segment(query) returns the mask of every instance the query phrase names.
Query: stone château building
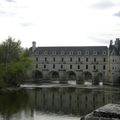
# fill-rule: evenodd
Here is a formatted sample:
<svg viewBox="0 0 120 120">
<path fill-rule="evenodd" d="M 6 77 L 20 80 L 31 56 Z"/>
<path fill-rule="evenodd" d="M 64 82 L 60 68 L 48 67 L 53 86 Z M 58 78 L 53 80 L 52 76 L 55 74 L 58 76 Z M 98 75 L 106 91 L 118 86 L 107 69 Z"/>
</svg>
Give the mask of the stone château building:
<svg viewBox="0 0 120 120">
<path fill-rule="evenodd" d="M 120 39 L 117 38 L 114 45 L 113 45 L 111 40 L 110 43 L 109 49 L 107 46 L 97 46 L 71 47 L 36 47 L 36 42 L 33 42 L 32 50 L 33 70 L 34 75 L 33 77 L 38 80 L 46 82 L 50 81 L 69 82 L 67 81 L 73 80 L 77 82 L 78 83 L 82 83 L 85 81 L 90 81 L 96 84 L 100 81 L 101 81 L 106 84 L 113 84 L 118 83 L 118 82 L 120 78 L 120 66 L 119 68 L 120 60 Z"/>
</svg>

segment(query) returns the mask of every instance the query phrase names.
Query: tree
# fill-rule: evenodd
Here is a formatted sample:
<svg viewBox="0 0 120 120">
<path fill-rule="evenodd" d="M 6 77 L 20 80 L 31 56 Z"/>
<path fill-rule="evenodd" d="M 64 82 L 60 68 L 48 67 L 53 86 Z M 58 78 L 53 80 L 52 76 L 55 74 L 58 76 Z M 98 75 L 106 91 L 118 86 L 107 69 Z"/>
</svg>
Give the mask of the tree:
<svg viewBox="0 0 120 120">
<path fill-rule="evenodd" d="M 7 40 L 0 45 L 0 71 L 1 69 L 0 75 L 0 79 L 6 83 L 6 84 L 12 86 L 10 85 L 14 85 L 15 86 L 20 84 L 23 80 L 23 79 L 27 79 L 27 71 L 31 63 L 31 60 L 29 58 L 29 53 L 30 55 L 29 49 L 24 49 L 20 46 L 21 44 L 22 43 L 18 40 L 19 41 L 14 41 L 16 40 L 10 37 Z"/>
</svg>

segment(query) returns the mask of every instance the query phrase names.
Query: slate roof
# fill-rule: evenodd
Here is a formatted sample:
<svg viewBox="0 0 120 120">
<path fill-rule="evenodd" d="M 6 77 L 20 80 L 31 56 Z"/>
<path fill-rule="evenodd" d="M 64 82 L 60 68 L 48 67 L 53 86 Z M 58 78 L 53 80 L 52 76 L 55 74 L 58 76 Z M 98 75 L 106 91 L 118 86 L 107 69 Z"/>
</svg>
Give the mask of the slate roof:
<svg viewBox="0 0 120 120">
<path fill-rule="evenodd" d="M 119 56 L 120 54 L 120 49 L 119 51 L 120 48 L 117 49 L 115 46 L 116 45 L 110 45 L 109 47 L 110 55 L 115 56 Z"/>
<path fill-rule="evenodd" d="M 79 46 L 75 46 L 67 47 L 69 46 L 65 47 L 61 46 L 63 47 L 37 47 L 35 51 L 33 52 L 37 55 L 42 55 L 43 54 L 44 55 L 46 51 L 46 54 L 50 55 L 54 55 L 53 54 L 54 51 L 56 55 L 61 55 L 61 52 L 64 52 L 63 55 L 70 55 L 70 52 L 72 52 L 71 56 L 72 55 L 78 55 L 78 52 L 81 52 L 81 55 L 86 55 L 87 50 L 89 53 L 88 55 L 93 55 L 94 52 L 97 52 L 97 55 L 103 55 L 103 52 L 106 51 L 106 55 L 108 55 L 108 50 L 107 46 L 81 46 L 83 47 Z"/>
</svg>

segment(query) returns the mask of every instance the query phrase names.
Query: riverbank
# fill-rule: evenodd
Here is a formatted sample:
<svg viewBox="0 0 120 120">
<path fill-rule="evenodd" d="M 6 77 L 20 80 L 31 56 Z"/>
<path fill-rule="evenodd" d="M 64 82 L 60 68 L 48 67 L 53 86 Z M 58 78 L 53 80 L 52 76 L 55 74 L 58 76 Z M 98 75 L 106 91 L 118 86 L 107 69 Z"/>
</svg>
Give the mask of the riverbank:
<svg viewBox="0 0 120 120">
<path fill-rule="evenodd" d="M 24 88 L 20 87 L 4 87 L 6 88 L 1 88 L 0 90 L 0 94 L 3 94 L 11 92 L 18 91 Z"/>
</svg>

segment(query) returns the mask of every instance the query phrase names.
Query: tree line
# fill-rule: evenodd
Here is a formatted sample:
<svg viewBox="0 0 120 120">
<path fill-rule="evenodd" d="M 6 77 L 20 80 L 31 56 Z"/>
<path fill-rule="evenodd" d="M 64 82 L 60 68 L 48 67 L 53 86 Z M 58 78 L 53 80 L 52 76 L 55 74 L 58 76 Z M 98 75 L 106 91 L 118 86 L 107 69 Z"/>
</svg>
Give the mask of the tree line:
<svg viewBox="0 0 120 120">
<path fill-rule="evenodd" d="M 12 86 L 19 86 L 25 79 L 29 79 L 30 77 L 29 70 L 31 65 L 31 61 L 29 55 L 30 57 L 30 51 L 29 49 L 25 49 L 21 47 L 21 42 L 22 41 L 18 40 L 17 41 L 11 37 L 7 37 L 9 38 L 5 40 L 5 41 L 0 44 L 0 88 Z"/>
</svg>

